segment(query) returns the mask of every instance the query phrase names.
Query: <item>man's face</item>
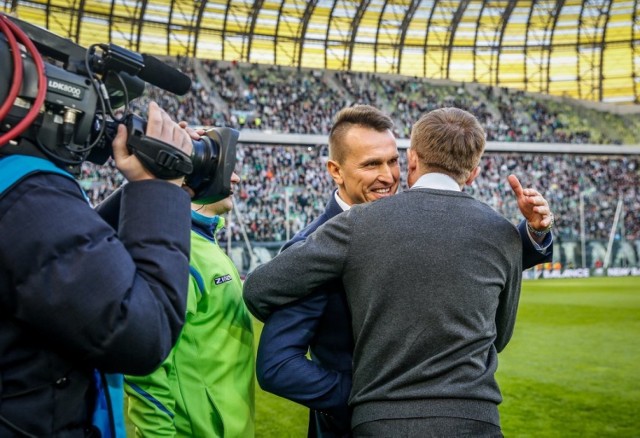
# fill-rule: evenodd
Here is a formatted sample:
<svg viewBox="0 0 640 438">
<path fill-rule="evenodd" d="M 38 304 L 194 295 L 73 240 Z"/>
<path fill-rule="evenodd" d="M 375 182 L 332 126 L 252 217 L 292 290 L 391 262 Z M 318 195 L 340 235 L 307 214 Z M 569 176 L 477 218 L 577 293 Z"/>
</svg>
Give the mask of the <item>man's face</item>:
<svg viewBox="0 0 640 438">
<path fill-rule="evenodd" d="M 233 208 L 233 190 L 240 181 L 239 176 L 234 172 L 231 177 L 231 184 L 232 192 L 228 197 L 214 203 L 201 206 L 197 207 L 201 207 L 198 212 L 207 216 L 212 216 L 224 214 L 232 210 Z"/>
<path fill-rule="evenodd" d="M 360 126 L 353 126 L 346 134 L 344 140 L 346 151 L 344 162 L 340 164 L 334 161 L 329 162 L 329 171 L 339 187 L 339 197 L 350 205 L 365 203 L 394 195 L 398 189 L 400 173 L 398 161 L 399 157 L 395 138 L 391 131 L 379 132 L 373 129 Z"/>
</svg>

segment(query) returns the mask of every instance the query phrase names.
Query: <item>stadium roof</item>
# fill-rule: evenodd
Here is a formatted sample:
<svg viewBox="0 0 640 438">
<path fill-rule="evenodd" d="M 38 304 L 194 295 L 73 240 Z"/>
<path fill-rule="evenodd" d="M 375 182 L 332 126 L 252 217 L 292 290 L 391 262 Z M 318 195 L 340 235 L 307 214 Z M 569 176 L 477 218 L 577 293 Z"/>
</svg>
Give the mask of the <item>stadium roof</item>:
<svg viewBox="0 0 640 438">
<path fill-rule="evenodd" d="M 219 0 L 215 1 L 169 0 L 4 0 L 2 9 L 86 46 L 93 43 L 110 41 L 136 51 L 162 55 L 183 55 L 203 58 L 326 69 L 368 71 L 489 84 L 601 102 L 640 103 L 640 24 L 638 0 L 539 1 L 349 0 Z"/>
</svg>

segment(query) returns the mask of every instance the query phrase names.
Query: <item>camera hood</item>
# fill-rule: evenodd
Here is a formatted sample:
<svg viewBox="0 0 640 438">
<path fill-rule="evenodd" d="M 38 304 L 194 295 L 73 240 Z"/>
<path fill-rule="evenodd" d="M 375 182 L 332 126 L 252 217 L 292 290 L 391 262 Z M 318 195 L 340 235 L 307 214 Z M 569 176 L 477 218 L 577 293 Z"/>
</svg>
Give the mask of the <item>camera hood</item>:
<svg viewBox="0 0 640 438">
<path fill-rule="evenodd" d="M 236 162 L 236 146 L 240 133 L 235 129 L 223 127 L 209 129 L 202 139 L 193 143 L 193 151 L 191 156 L 194 172 L 186 178 L 185 184 L 195 192 L 191 202 L 198 204 L 208 204 L 216 202 L 231 195 L 231 176 L 234 171 Z"/>
</svg>

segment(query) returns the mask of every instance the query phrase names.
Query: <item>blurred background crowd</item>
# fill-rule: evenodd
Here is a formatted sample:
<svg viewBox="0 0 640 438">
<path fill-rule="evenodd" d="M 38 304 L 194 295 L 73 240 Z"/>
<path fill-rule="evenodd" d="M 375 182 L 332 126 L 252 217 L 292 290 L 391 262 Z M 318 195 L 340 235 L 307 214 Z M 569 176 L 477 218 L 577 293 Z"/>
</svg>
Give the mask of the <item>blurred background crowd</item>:
<svg viewBox="0 0 640 438">
<path fill-rule="evenodd" d="M 340 109 L 353 104 L 369 104 L 379 107 L 394 119 L 396 137 L 409 138 L 411 125 L 423 113 L 442 106 L 454 106 L 465 109 L 476 115 L 485 129 L 488 141 L 591 144 L 640 144 L 640 118 L 636 115 L 623 115 L 594 109 L 575 101 L 480 85 L 439 83 L 422 79 L 376 74 L 304 70 L 181 58 L 170 61 L 193 78 L 192 92 L 184 96 L 176 96 L 152 87 L 132 106 L 139 111 L 146 106 L 146 99 L 154 99 L 175 118 L 196 126 L 227 126 L 239 129 L 281 133 L 328 134 L 334 116 Z M 516 223 L 521 219 L 506 178 L 511 173 L 517 174 L 524 186 L 536 187 L 547 198 L 557 218 L 555 233 L 560 239 L 579 239 L 581 232 L 579 205 L 581 194 L 584 201 L 584 231 L 587 239 L 608 239 L 618 200 L 624 201 L 619 234 L 629 240 L 640 240 L 640 161 L 638 155 L 585 155 L 487 152 L 482 162 L 482 174 L 467 191 L 488 204 Z M 304 147 L 238 144 L 237 171 L 242 181 L 235 195 L 238 221 L 230 221 L 223 239 L 234 241 L 270 242 L 286 240 L 320 214 L 335 186 L 326 173 L 327 146 Z M 82 183 L 93 202 L 97 203 L 121 184 L 122 180 L 111 164 L 100 167 L 85 165 Z M 401 169 L 405 169 L 405 153 L 401 150 Z"/>
</svg>

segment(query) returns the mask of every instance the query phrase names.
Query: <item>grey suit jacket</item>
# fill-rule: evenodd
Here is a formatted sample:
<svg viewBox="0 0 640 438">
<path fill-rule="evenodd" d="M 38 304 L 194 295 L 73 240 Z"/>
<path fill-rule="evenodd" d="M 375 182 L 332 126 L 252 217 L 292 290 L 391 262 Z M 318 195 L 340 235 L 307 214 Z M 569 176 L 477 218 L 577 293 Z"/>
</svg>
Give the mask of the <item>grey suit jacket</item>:
<svg viewBox="0 0 640 438">
<path fill-rule="evenodd" d="M 250 274 L 245 284 L 245 301 L 252 312 L 263 320 L 277 307 L 309 294 L 317 287 L 333 279 L 342 279 L 351 311 L 355 345 L 353 385 L 350 402 L 354 409 L 352 426 L 382 418 L 412 418 L 430 416 L 448 416 L 473 419 L 500 425 L 497 406 L 502 399 L 494 377 L 497 366 L 497 352 L 505 347 L 512 335 L 520 290 L 522 263 L 520 237 L 515 227 L 488 206 L 461 192 L 427 189 L 413 189 L 374 203 L 357 206 L 329 221 L 303 242 L 293 246 Z"/>
</svg>

